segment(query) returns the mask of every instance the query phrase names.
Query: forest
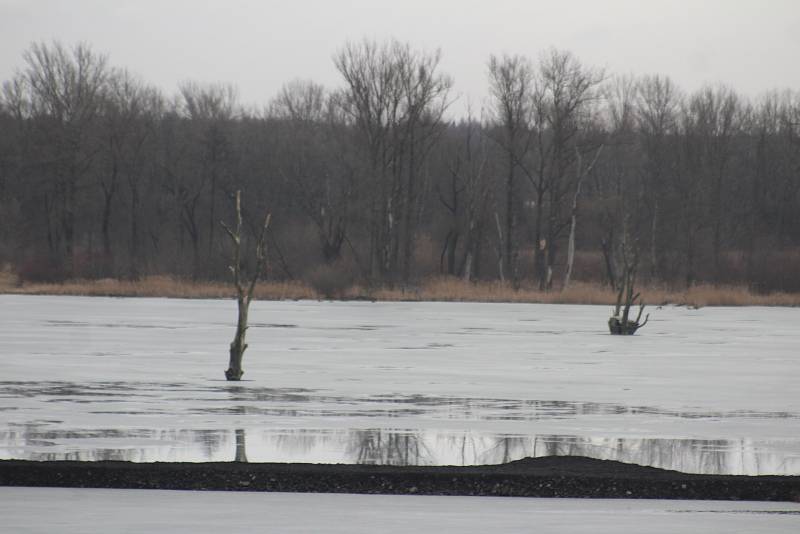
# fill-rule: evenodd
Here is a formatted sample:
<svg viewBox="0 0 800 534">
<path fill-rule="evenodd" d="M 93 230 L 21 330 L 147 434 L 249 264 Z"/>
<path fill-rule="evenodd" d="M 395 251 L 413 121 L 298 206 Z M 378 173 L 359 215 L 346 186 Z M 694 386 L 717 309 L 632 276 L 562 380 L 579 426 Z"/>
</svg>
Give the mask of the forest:
<svg viewBox="0 0 800 534">
<path fill-rule="evenodd" d="M 59 282 L 73 278 L 135 280 L 152 275 L 169 275 L 194 280 L 227 280 L 231 244 L 221 223 L 234 217 L 236 191 L 241 191 L 244 232 L 254 244 L 266 213 L 270 213 L 265 279 L 406 287 L 440 275 L 472 281 L 501 280 L 516 287 L 560 289 L 575 281 L 616 286 L 622 263 L 634 257 L 643 283 L 675 288 L 703 284 L 744 286 L 759 292 L 800 290 L 800 91 L 781 88 L 753 98 L 719 83 L 688 93 L 663 74 L 620 75 L 586 64 L 569 51 L 551 49 L 530 55 L 500 54 L 485 58 L 487 99 L 476 106 L 459 104 L 455 82 L 441 67 L 442 51 L 419 49 L 405 42 L 360 40 L 346 43 L 331 56 L 341 83 L 327 88 L 311 80 L 289 80 L 262 110 L 240 103 L 235 84 L 183 82 L 173 94 L 164 92 L 86 44 L 33 43 L 22 56 L 15 76 L 2 82 L 0 108 L 0 264 L 26 282 Z"/>
</svg>

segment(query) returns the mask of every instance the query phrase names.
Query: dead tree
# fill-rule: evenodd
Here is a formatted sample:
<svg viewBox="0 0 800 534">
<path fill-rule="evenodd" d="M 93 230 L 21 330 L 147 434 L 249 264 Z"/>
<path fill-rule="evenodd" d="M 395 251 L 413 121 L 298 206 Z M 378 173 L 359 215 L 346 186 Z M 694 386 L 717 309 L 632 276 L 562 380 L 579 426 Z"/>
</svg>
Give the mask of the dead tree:
<svg viewBox="0 0 800 534">
<path fill-rule="evenodd" d="M 583 170 L 582 157 L 577 147 L 575 147 L 577 176 L 576 187 L 572 202 L 570 224 L 570 231 L 568 241 L 568 248 L 567 267 L 562 289 L 567 289 L 569 285 L 573 268 L 575 252 L 575 237 L 577 220 L 578 204 L 578 199 L 580 195 L 583 181 L 586 176 L 590 174 L 602 151 L 604 145 L 600 145 L 590 165 Z"/>
<path fill-rule="evenodd" d="M 517 285 L 518 279 L 516 260 L 518 252 L 515 246 L 516 228 L 518 224 L 518 215 L 515 202 L 519 187 L 516 183 L 516 170 L 529 151 L 531 138 L 528 129 L 531 110 L 531 92 L 533 88 L 535 74 L 533 66 L 528 58 L 519 55 L 498 57 L 491 55 L 488 65 L 492 112 L 495 120 L 500 127 L 500 134 L 495 138 L 507 159 L 507 175 L 505 183 L 505 213 L 504 228 L 498 224 L 498 235 L 504 256 L 497 261 L 506 271 L 506 275 Z M 500 269 L 500 280 L 504 279 L 502 269 Z"/>
<path fill-rule="evenodd" d="M 645 307 L 639 292 L 635 292 L 636 275 L 639 261 L 638 250 L 629 251 L 623 241 L 621 248 L 622 264 L 622 271 L 617 282 L 617 297 L 614 311 L 608 322 L 610 333 L 614 335 L 633 335 L 637 330 L 645 325 L 649 318 L 649 313 L 645 318 L 644 322 L 640 323 L 641 317 Z M 635 320 L 630 320 L 630 309 L 638 303 L 639 307 L 638 315 Z"/>
<path fill-rule="evenodd" d="M 247 328 L 249 305 L 252 299 L 255 287 L 266 261 L 266 256 L 264 243 L 271 216 L 267 213 L 257 241 L 255 253 L 255 268 L 248 282 L 243 280 L 241 251 L 242 234 L 241 195 L 237 189 L 236 194 L 236 227 L 234 231 L 221 220 L 220 223 L 231 239 L 234 247 L 232 261 L 232 265 L 229 267 L 233 275 L 235 288 L 237 292 L 238 314 L 236 333 L 234 338 L 230 345 L 230 357 L 229 366 L 225 373 L 226 379 L 230 381 L 239 381 L 243 375 L 242 362 L 243 355 L 247 347 L 245 340 Z"/>
</svg>

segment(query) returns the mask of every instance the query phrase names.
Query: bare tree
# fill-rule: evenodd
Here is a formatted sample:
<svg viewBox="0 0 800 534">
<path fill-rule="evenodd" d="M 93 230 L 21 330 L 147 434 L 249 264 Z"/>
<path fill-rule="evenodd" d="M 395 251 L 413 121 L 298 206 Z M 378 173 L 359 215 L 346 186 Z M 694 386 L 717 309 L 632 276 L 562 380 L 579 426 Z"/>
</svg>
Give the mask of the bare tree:
<svg viewBox="0 0 800 534">
<path fill-rule="evenodd" d="M 710 220 L 706 215 L 710 194 L 709 183 L 704 174 L 704 148 L 701 140 L 703 123 L 703 118 L 699 111 L 690 101 L 683 106 L 680 115 L 680 138 L 674 153 L 675 157 L 674 172 L 668 175 L 669 183 L 676 198 L 679 216 L 677 221 L 680 234 L 685 285 L 688 289 L 698 280 L 698 254 L 702 249 L 699 242 L 701 234 L 708 226 Z"/>
<path fill-rule="evenodd" d="M 232 262 L 230 266 L 237 295 L 238 318 L 235 336 L 230 345 L 230 352 L 229 366 L 225 373 L 226 379 L 230 381 L 239 381 L 243 374 L 242 363 L 243 355 L 248 346 L 245 341 L 248 324 L 248 314 L 249 308 L 257 282 L 266 263 L 265 240 L 271 217 L 269 213 L 265 218 L 256 242 L 255 255 L 255 265 L 248 281 L 242 271 L 242 242 L 243 238 L 242 229 L 241 192 L 237 190 L 235 196 L 236 225 L 234 230 L 221 221 L 220 223 L 232 241 L 233 247 Z"/>
<path fill-rule="evenodd" d="M 128 249 L 129 261 L 128 276 L 134 279 L 138 277 L 137 263 L 139 254 L 140 187 L 145 164 L 146 141 L 153 136 L 153 122 L 161 107 L 161 98 L 159 93 L 125 70 L 114 69 L 110 74 L 99 129 L 103 141 L 99 147 L 101 164 L 97 171 L 97 179 L 102 199 L 101 227 L 103 246 L 103 276 L 114 274 L 114 252 L 112 248 L 111 222 L 120 187 L 127 184 L 129 196 L 129 214 L 130 221 Z"/>
<path fill-rule="evenodd" d="M 573 196 L 570 221 L 570 229 L 568 238 L 567 257 L 567 265 L 563 283 L 562 289 L 567 289 L 570 283 L 574 260 L 575 252 L 575 240 L 577 223 L 578 205 L 578 201 L 584 179 L 590 174 L 602 152 L 603 145 L 600 145 L 589 165 L 584 168 L 582 156 L 576 147 L 576 170 L 577 174 L 575 191 Z"/>
<path fill-rule="evenodd" d="M 599 166 L 593 184 L 595 205 L 600 213 L 597 229 L 608 281 L 612 289 L 616 290 L 619 272 L 618 257 L 619 240 L 624 238 L 621 231 L 626 214 L 624 200 L 630 193 L 641 189 L 641 165 L 638 151 L 635 115 L 635 103 L 637 88 L 634 78 L 627 76 L 613 78 L 604 88 L 605 98 L 603 121 L 605 132 L 605 157 Z"/>
<path fill-rule="evenodd" d="M 533 97 L 532 117 L 534 165 L 523 168 L 534 189 L 536 213 L 534 227 L 535 257 L 535 269 L 541 290 L 551 287 L 553 267 L 556 256 L 556 241 L 572 220 L 563 213 L 569 192 L 577 188 L 577 179 L 582 173 L 570 173 L 570 168 L 576 164 L 576 156 L 591 150 L 596 150 L 599 143 L 590 137 L 596 113 L 595 104 L 600 97 L 598 87 L 606 75 L 603 71 L 584 66 L 572 53 L 552 49 L 541 57 Z"/>
<path fill-rule="evenodd" d="M 52 44 L 34 43 L 23 55 L 26 66 L 6 88 L 5 96 L 14 100 L 13 106 L 33 125 L 26 132 L 34 137 L 33 142 L 42 148 L 39 153 L 44 159 L 36 163 L 38 168 L 36 174 L 48 177 L 37 189 L 40 193 L 43 207 L 42 214 L 46 220 L 51 255 L 63 257 L 68 274 L 74 273 L 76 230 L 79 209 L 78 194 L 81 180 L 85 179 L 96 160 L 98 142 L 95 128 L 101 109 L 109 70 L 106 57 L 93 52 L 88 45 L 80 44 L 69 50 L 57 42 Z"/>
<path fill-rule="evenodd" d="M 280 130 L 280 150 L 276 160 L 279 174 L 285 181 L 294 202 L 313 223 L 318 233 L 322 258 L 328 265 L 340 259 L 347 236 L 356 191 L 354 176 L 356 172 L 351 161 L 347 128 L 340 114 L 339 95 L 328 93 L 324 87 L 311 81 L 295 80 L 285 85 L 270 105 L 269 115 L 275 122 L 275 128 Z"/>
<path fill-rule="evenodd" d="M 709 86 L 686 97 L 668 78 L 653 76 L 600 85 L 603 74 L 566 52 L 549 50 L 535 62 L 519 56 L 497 55 L 488 61 L 490 94 L 488 119 L 449 122 L 444 115 L 452 82 L 441 72 L 440 53 L 415 49 L 404 43 L 362 41 L 344 46 L 333 59 L 345 83 L 331 92 L 311 81 L 287 83 L 268 113 L 239 107 L 231 86 L 183 84 L 176 94 L 164 97 L 133 75 L 113 67 L 86 45 L 34 44 L 21 59 L 19 72 L 3 83 L 0 106 L 0 263 L 10 263 L 22 281 L 58 281 L 68 277 L 155 274 L 223 278 L 228 241 L 217 226 L 220 211 L 237 189 L 248 192 L 254 213 L 261 213 L 268 198 L 276 224 L 266 234 L 278 278 L 308 281 L 316 269 L 351 274 L 354 259 L 366 283 L 399 284 L 436 270 L 469 280 L 498 274 L 517 283 L 532 281 L 545 289 L 561 279 L 567 287 L 595 259 L 606 262 L 607 277 L 615 291 L 625 277 L 621 243 L 638 250 L 638 283 L 747 283 L 756 291 L 800 291 L 800 179 L 800 97 L 796 90 L 774 91 L 752 103 L 723 86 Z M 260 221 L 244 212 L 246 234 L 258 234 Z M 623 235 L 626 216 L 633 236 Z"/>
<path fill-rule="evenodd" d="M 604 203 L 607 207 L 606 218 L 610 226 L 604 238 L 604 246 L 608 262 L 616 266 L 612 285 L 617 291 L 616 306 L 608 323 L 611 334 L 632 335 L 648 321 L 640 322 L 644 306 L 636 288 L 640 257 L 640 235 L 647 212 L 646 206 L 641 202 L 646 186 L 642 176 L 640 160 L 637 151 L 635 106 L 638 88 L 632 76 L 617 77 L 608 85 L 606 102 L 609 154 L 607 169 L 612 186 L 611 193 Z M 634 321 L 630 317 L 630 308 L 640 302 L 639 314 Z M 618 237 L 620 242 L 614 240 Z"/>
<path fill-rule="evenodd" d="M 180 85 L 181 104 L 183 113 L 190 121 L 191 148 L 195 149 L 193 160 L 197 165 L 196 173 L 201 176 L 200 187 L 188 193 L 184 199 L 184 211 L 192 238 L 195 257 L 194 276 L 198 277 L 200 268 L 200 221 L 195 219 L 199 216 L 197 207 L 206 185 L 207 225 L 207 263 L 213 259 L 216 221 L 216 208 L 218 192 L 232 181 L 231 177 L 234 157 L 230 128 L 230 124 L 239 112 L 238 107 L 238 93 L 234 86 L 227 84 L 200 84 L 189 81 Z"/>
<path fill-rule="evenodd" d="M 515 230 L 517 218 L 515 203 L 518 197 L 518 189 L 515 183 L 515 171 L 525 157 L 530 147 L 530 132 L 529 128 L 534 75 L 533 66 L 527 58 L 519 55 L 498 57 L 491 55 L 488 64 L 490 92 L 494 119 L 500 126 L 502 134 L 496 138 L 506 156 L 507 173 L 505 183 L 505 207 L 504 232 L 498 228 L 498 237 L 503 236 L 501 246 L 504 252 L 499 277 L 504 278 L 503 267 L 516 285 L 518 278 L 516 240 Z"/>
<path fill-rule="evenodd" d="M 448 215 L 447 231 L 440 255 L 440 273 L 461 276 L 467 281 L 472 280 L 479 262 L 482 238 L 490 205 L 492 201 L 492 185 L 488 168 L 489 154 L 486 135 L 482 124 L 473 118 L 469 111 L 467 119 L 452 128 L 443 150 L 448 152 L 444 166 L 446 170 L 435 187 L 440 204 L 444 207 Z M 459 250 L 463 251 L 462 258 L 458 259 Z"/>
<path fill-rule="evenodd" d="M 409 45 L 395 41 L 379 44 L 373 41 L 365 40 L 359 43 L 347 43 L 334 57 L 334 64 L 348 85 L 341 104 L 360 134 L 367 162 L 366 167 L 370 180 L 365 184 L 369 192 L 371 271 L 373 275 L 397 275 L 398 267 L 404 283 L 409 277 L 416 230 L 422 207 L 422 193 L 426 190 L 425 176 L 421 171 L 443 127 L 443 115 L 449 103 L 448 94 L 453 81 L 438 71 L 441 54 L 415 51 Z"/>
<path fill-rule="evenodd" d="M 640 295 L 640 293 L 635 290 L 639 260 L 638 249 L 635 244 L 631 244 L 627 240 L 623 240 L 621 247 L 622 270 L 617 285 L 617 296 L 616 303 L 613 313 L 608 322 L 610 333 L 616 335 L 634 335 L 637 330 L 645 325 L 649 319 L 649 313 L 640 324 L 641 317 L 645 307 Z M 631 307 L 639 303 L 639 310 L 636 319 L 631 319 L 630 312 Z"/>
<path fill-rule="evenodd" d="M 645 200 L 649 205 L 650 214 L 649 237 L 649 262 L 651 279 L 655 279 L 662 273 L 662 252 L 659 240 L 659 234 L 661 229 L 663 205 L 667 202 L 665 185 L 674 171 L 674 155 L 673 148 L 678 125 L 678 116 L 683 98 L 682 94 L 669 78 L 658 76 L 645 76 L 637 83 L 637 96 L 635 108 L 640 150 L 644 159 L 644 167 L 646 179 L 646 189 Z"/>
<path fill-rule="evenodd" d="M 716 280 L 721 277 L 721 254 L 724 237 L 724 226 L 726 219 L 723 213 L 723 206 L 730 203 L 726 201 L 727 191 L 731 186 L 728 180 L 729 168 L 734 155 L 734 143 L 741 124 L 741 108 L 738 96 L 730 89 L 722 86 L 715 88 L 708 87 L 691 96 L 689 108 L 694 117 L 693 126 L 695 138 L 702 151 L 700 158 L 700 179 L 707 183 L 709 204 L 708 214 L 711 220 L 713 275 Z"/>
</svg>

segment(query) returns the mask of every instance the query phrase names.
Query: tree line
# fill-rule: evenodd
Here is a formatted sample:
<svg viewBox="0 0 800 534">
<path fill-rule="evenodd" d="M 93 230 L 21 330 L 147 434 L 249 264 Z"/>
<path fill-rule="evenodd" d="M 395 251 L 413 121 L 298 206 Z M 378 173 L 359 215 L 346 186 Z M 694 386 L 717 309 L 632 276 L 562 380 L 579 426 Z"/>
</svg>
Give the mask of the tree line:
<svg viewBox="0 0 800 534">
<path fill-rule="evenodd" d="M 74 277 L 136 279 L 151 274 L 171 274 L 200 280 L 226 278 L 229 246 L 219 222 L 234 213 L 236 190 L 243 191 L 243 232 L 255 241 L 265 212 L 271 212 L 268 277 L 308 281 L 325 276 L 344 282 L 411 285 L 433 274 L 558 289 L 577 279 L 616 285 L 625 252 L 635 251 L 642 280 L 677 287 L 699 283 L 745 284 L 759 291 L 800 289 L 800 92 L 775 90 L 752 100 L 721 84 L 686 93 L 665 75 L 617 76 L 584 63 L 570 52 L 552 49 L 535 56 L 495 54 L 486 61 L 488 97 L 482 106 L 454 119 L 448 111 L 456 100 L 453 81 L 440 67 L 441 54 L 397 41 L 345 43 L 332 57 L 342 83 L 333 89 L 309 80 L 288 81 L 263 110 L 243 107 L 232 84 L 182 83 L 175 94 L 166 94 L 85 44 L 35 43 L 24 53 L 17 74 L 3 82 L 0 109 L 0 262 L 15 269 L 23 280 L 56 281 Z"/>
</svg>

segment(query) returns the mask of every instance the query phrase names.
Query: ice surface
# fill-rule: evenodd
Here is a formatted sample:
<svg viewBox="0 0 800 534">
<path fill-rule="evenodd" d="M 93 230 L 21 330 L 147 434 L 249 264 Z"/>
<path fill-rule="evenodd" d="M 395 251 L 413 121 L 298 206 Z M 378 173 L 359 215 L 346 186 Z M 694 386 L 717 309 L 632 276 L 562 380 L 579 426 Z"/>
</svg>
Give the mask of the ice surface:
<svg viewBox="0 0 800 534">
<path fill-rule="evenodd" d="M 460 534 L 512 532 L 617 534 L 623 532 L 672 534 L 676 532 L 775 533 L 796 533 L 800 524 L 800 505 L 792 503 L 632 500 L 499 498 L 416 496 L 387 496 L 229 492 L 203 492 L 42 488 L 0 488 L 0 515 L 4 531 L 30 534 L 134 533 L 147 532 L 201 534 L 268 532 L 291 533 L 295 532 L 358 533 L 456 532 Z"/>
<path fill-rule="evenodd" d="M 233 460 L 330 462 L 412 464 L 456 464 L 497 463 L 527 456 L 567 454 L 607 458 L 692 472 L 746 474 L 800 474 L 800 332 L 800 310 L 781 308 L 653 308 L 649 325 L 633 338 L 607 335 L 608 307 L 520 304 L 316 302 L 253 302 L 243 382 L 230 384 L 222 379 L 235 323 L 235 302 L 219 300 L 127 299 L 1 295 L 0 300 L 0 458 L 171 461 Z"/>
</svg>

